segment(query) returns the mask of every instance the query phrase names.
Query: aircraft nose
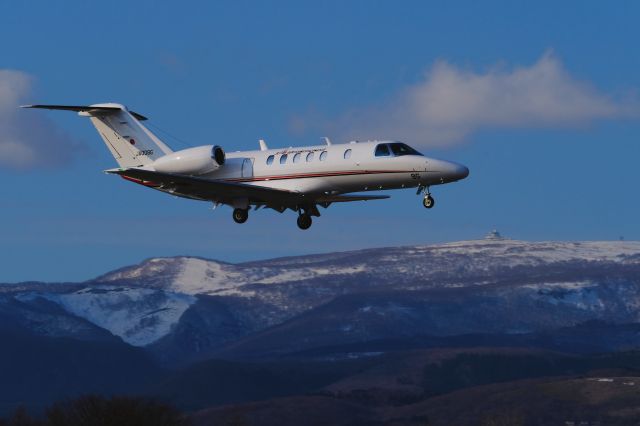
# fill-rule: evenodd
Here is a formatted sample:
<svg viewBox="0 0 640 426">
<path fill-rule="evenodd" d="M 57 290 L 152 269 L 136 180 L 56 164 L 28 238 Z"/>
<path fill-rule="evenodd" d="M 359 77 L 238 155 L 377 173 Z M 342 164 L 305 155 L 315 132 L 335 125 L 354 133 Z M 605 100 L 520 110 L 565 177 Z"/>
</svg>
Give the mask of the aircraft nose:
<svg viewBox="0 0 640 426">
<path fill-rule="evenodd" d="M 469 170 L 466 166 L 459 164 L 456 165 L 456 169 L 454 173 L 458 180 L 465 179 L 469 174 Z"/>
<path fill-rule="evenodd" d="M 453 182 L 454 181 L 461 180 L 466 178 L 469 174 L 469 169 L 464 165 L 452 162 L 448 162 L 446 169 L 447 169 L 447 174 Z"/>
<path fill-rule="evenodd" d="M 464 179 L 469 175 L 469 170 L 466 166 L 454 162 L 436 159 L 427 159 L 427 169 L 433 173 L 428 176 L 435 182 L 440 184 L 444 183 L 453 182 Z"/>
</svg>

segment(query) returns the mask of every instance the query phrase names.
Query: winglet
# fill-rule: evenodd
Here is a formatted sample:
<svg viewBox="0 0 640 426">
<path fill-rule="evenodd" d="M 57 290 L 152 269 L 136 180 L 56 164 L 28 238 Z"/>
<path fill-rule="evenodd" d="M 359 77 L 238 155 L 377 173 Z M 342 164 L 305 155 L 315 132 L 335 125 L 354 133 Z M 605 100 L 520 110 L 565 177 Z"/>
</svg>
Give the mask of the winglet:
<svg viewBox="0 0 640 426">
<path fill-rule="evenodd" d="M 269 149 L 268 148 L 265 141 L 262 139 L 260 139 L 259 142 L 260 147 L 261 151 L 265 151 Z"/>
<path fill-rule="evenodd" d="M 324 137 L 322 138 L 326 144 L 327 145 L 329 146 L 332 145 L 331 141 L 328 137 Z"/>
</svg>

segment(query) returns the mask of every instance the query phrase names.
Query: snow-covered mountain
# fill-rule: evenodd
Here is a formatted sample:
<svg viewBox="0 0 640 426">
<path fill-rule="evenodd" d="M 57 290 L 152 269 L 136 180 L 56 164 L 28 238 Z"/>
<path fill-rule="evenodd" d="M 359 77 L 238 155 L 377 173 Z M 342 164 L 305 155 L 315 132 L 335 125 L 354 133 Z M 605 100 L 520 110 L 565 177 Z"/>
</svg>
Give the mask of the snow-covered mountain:
<svg viewBox="0 0 640 426">
<path fill-rule="evenodd" d="M 278 284 L 341 276 L 374 275 L 383 279 L 400 276 L 403 281 L 419 281 L 421 286 L 427 280 L 447 278 L 445 285 L 456 285 L 456 279 L 463 283 L 468 275 L 485 275 L 492 276 L 507 268 L 530 267 L 579 261 L 586 262 L 626 264 L 640 264 L 640 242 L 545 242 L 537 243 L 509 240 L 476 240 L 437 245 L 385 248 L 276 259 L 249 263 L 233 264 L 198 258 L 182 257 L 150 259 L 140 264 L 114 271 L 96 279 L 95 283 L 106 283 L 123 281 L 188 294 L 226 295 L 231 294 L 253 296 L 255 287 L 245 288 L 250 284 Z"/>
<path fill-rule="evenodd" d="M 102 333 L 111 334 L 134 346 L 145 347 L 167 360 L 189 359 L 244 345 L 255 350 L 276 343 L 285 350 L 305 350 L 313 347 L 391 337 L 429 334 L 443 336 L 471 333 L 526 333 L 571 326 L 595 319 L 613 323 L 640 322 L 640 242 L 530 242 L 507 240 L 478 240 L 436 245 L 384 248 L 274 259 L 236 264 L 190 257 L 156 258 L 111 272 L 85 283 L 57 285 L 36 283 L 0 286 L 0 317 L 40 334 L 68 336 L 85 339 Z"/>
</svg>

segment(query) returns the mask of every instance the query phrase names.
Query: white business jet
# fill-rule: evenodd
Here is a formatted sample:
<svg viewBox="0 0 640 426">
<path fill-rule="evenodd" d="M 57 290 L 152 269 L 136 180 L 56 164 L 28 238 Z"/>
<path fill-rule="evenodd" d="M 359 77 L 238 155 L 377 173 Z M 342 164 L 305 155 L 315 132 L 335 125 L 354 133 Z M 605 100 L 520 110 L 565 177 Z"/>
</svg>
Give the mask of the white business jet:
<svg viewBox="0 0 640 426">
<path fill-rule="evenodd" d="M 468 167 L 452 162 L 428 158 L 404 143 L 391 141 L 374 141 L 333 144 L 325 137 L 325 145 L 278 149 L 269 149 L 264 141 L 260 140 L 260 150 L 226 153 L 219 145 L 209 145 L 173 151 L 140 122 L 148 119 L 115 102 L 83 106 L 45 105 L 26 105 L 22 107 L 77 111 L 79 115 L 89 117 L 120 167 L 105 172 L 119 175 L 125 179 L 175 196 L 232 206 L 234 222 L 243 223 L 248 219 L 249 209 L 270 208 L 282 213 L 288 209 L 298 213 L 297 223 L 300 229 L 308 229 L 312 223 L 312 216 L 321 216 L 318 207 L 328 208 L 332 203 L 384 199 L 390 197 L 381 195 L 350 194 L 356 192 L 411 188 L 417 188 L 417 194 L 424 194 L 423 204 L 428 210 L 434 206 L 434 199 L 429 190 L 431 186 L 458 181 L 468 176 Z"/>
</svg>

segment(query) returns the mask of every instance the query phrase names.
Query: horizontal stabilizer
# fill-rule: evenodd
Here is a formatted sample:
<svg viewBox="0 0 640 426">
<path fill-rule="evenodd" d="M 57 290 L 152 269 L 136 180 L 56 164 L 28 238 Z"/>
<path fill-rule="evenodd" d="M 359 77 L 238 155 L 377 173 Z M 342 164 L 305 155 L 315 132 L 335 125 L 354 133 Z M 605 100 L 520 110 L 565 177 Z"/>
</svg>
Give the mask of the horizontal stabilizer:
<svg viewBox="0 0 640 426">
<path fill-rule="evenodd" d="M 95 128 L 110 152 L 120 167 L 127 168 L 144 166 L 150 164 L 159 158 L 173 152 L 167 145 L 142 124 L 142 120 L 148 119 L 140 114 L 128 110 L 126 106 L 116 103 L 97 103 L 90 105 L 73 105 L 41 104 L 23 105 L 22 108 L 45 109 L 77 112 L 78 115 L 88 118 Z"/>
<path fill-rule="evenodd" d="M 35 108 L 39 109 L 60 110 L 72 111 L 81 112 L 111 112 L 116 112 L 122 110 L 122 108 L 114 106 L 109 106 L 91 105 L 85 106 L 63 105 L 24 105 L 20 108 Z M 142 121 L 147 120 L 147 117 L 132 111 L 127 111 L 138 120 Z"/>
</svg>

